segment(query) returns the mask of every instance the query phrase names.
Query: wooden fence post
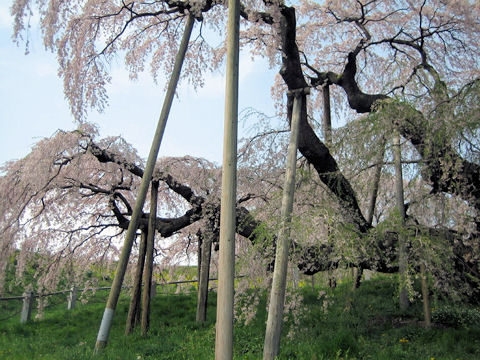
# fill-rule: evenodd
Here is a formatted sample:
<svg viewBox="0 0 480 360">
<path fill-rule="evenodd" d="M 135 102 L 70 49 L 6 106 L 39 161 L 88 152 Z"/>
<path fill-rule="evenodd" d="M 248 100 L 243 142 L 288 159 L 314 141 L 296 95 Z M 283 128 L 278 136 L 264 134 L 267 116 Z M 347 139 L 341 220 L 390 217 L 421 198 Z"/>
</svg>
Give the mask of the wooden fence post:
<svg viewBox="0 0 480 360">
<path fill-rule="evenodd" d="M 30 320 L 34 297 L 32 291 L 27 291 L 23 293 L 24 298 L 23 299 L 23 304 L 22 308 L 21 315 L 20 323 L 26 323 Z"/>
<path fill-rule="evenodd" d="M 78 290 L 76 286 L 74 284 L 70 290 L 68 298 L 67 306 L 67 310 L 72 310 L 75 308 L 77 297 Z"/>
</svg>

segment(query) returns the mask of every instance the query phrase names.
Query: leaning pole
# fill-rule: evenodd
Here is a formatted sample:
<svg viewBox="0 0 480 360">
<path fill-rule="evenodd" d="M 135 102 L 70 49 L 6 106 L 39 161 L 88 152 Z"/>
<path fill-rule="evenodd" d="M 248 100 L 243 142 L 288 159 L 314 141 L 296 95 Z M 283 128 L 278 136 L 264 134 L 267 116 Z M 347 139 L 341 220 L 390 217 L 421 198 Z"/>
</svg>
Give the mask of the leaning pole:
<svg viewBox="0 0 480 360">
<path fill-rule="evenodd" d="M 309 89 L 292 90 L 294 99 L 290 138 L 287 154 L 286 170 L 285 175 L 281 209 L 281 223 L 277 238 L 276 252 L 272 285 L 271 289 L 264 346 L 263 360 L 274 360 L 279 353 L 281 332 L 283 318 L 284 304 L 286 288 L 288 257 L 290 245 L 290 237 L 291 217 L 293 206 L 295 182 L 296 160 L 298 142 L 299 124 L 301 116 L 302 102 L 302 97 L 304 93 L 308 93 Z"/>
<path fill-rule="evenodd" d="M 234 278 L 236 215 L 236 181 L 237 147 L 238 94 L 239 43 L 239 0 L 228 0 L 227 51 L 226 88 L 225 101 L 224 130 L 223 151 L 222 184 L 220 222 L 220 246 L 218 280 L 217 306 L 216 329 L 215 360 L 233 360 L 233 314 L 234 292 Z"/>
<path fill-rule="evenodd" d="M 188 15 L 185 29 L 175 61 L 174 68 L 171 76 L 161 112 L 150 150 L 147 162 L 135 205 L 133 211 L 123 246 L 117 266 L 115 276 L 98 333 L 95 348 L 95 352 L 105 347 L 108 341 L 108 337 L 119 296 L 134 239 L 153 172 L 171 106 L 185 56 L 194 22 L 194 16 Z"/>
<path fill-rule="evenodd" d="M 408 291 L 406 286 L 407 268 L 408 263 L 406 242 L 405 225 L 406 211 L 404 203 L 403 175 L 402 170 L 401 141 L 399 132 L 395 130 L 393 140 L 394 163 L 395 169 L 396 202 L 400 218 L 400 222 L 401 228 L 398 237 L 399 250 L 398 250 L 400 282 L 401 284 L 399 298 L 400 309 L 403 311 L 407 310 L 409 306 Z"/>
</svg>

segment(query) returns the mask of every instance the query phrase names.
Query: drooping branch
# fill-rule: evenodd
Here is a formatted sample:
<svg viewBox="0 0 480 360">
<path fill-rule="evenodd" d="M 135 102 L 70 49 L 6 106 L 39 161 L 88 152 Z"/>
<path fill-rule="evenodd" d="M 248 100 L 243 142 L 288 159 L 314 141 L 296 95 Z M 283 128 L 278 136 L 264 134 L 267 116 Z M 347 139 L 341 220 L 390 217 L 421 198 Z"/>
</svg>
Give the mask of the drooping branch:
<svg viewBox="0 0 480 360">
<path fill-rule="evenodd" d="M 345 92 L 350 107 L 360 113 L 367 113 L 376 111 L 375 105 L 382 101 L 388 101 L 389 105 L 396 108 L 394 112 L 399 116 L 391 116 L 392 123 L 398 128 L 402 135 L 412 143 L 423 158 L 426 178 L 431 182 L 434 192 L 442 191 L 460 196 L 480 211 L 480 165 L 463 159 L 444 139 L 437 143 L 430 141 L 435 137 L 427 133 L 426 125 L 428 121 L 421 112 L 405 104 L 396 102 L 384 94 L 366 94 L 360 88 L 355 77 L 357 72 L 357 55 L 364 46 L 361 42 L 357 48 L 348 54 L 347 61 L 342 74 L 314 71 L 316 77 L 311 79 L 311 86 L 318 86 L 327 83 L 340 86 Z M 314 166 L 322 180 L 354 216 L 360 224 L 359 228 L 365 231 L 368 227 L 358 207 L 355 195 L 349 183 L 338 171 L 338 167 L 333 158 L 307 122 L 306 108 L 303 117 L 301 136 L 304 140 L 303 145 L 299 147 L 301 152 Z M 299 52 L 295 40 L 295 31 L 296 27 L 294 9 L 288 8 L 281 12 L 285 18 L 285 32 L 290 35 L 284 37 L 283 52 L 283 65 L 280 72 L 289 89 L 295 89 L 306 84 L 302 71 Z M 423 38 L 412 40 L 409 44 L 401 42 L 414 48 L 422 54 L 423 49 L 416 42 L 422 43 Z M 422 56 L 425 68 L 436 76 L 435 80 L 438 84 L 438 75 L 430 65 L 426 63 L 426 57 Z M 390 42 L 401 43 L 399 39 L 390 39 Z M 435 35 L 432 33 L 423 33 L 424 37 Z M 290 115 L 291 109 L 291 100 L 288 104 Z M 309 65 L 310 70 L 314 69 Z"/>
</svg>

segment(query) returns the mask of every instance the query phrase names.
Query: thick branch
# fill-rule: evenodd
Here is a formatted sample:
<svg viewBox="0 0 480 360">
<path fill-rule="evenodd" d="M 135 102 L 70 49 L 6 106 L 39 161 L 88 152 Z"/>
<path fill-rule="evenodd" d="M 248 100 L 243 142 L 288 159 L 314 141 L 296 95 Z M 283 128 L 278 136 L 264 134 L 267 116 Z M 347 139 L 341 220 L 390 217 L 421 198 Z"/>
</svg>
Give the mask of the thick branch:
<svg viewBox="0 0 480 360">
<path fill-rule="evenodd" d="M 349 220 L 356 224 L 361 232 L 366 232 L 370 227 L 362 214 L 357 201 L 355 193 L 350 184 L 340 171 L 335 160 L 331 155 L 327 147 L 319 139 L 308 122 L 305 95 L 304 96 L 302 109 L 299 139 L 299 149 L 302 154 L 315 168 L 321 180 L 337 197 L 348 214 Z M 282 68 L 280 72 L 290 91 L 307 86 L 301 66 L 300 57 L 296 41 L 296 25 L 295 12 L 293 8 L 285 8 L 281 11 L 284 16 L 284 30 L 282 34 L 283 43 Z M 288 115 L 290 120 L 293 101 L 291 95 L 288 100 Z"/>
</svg>

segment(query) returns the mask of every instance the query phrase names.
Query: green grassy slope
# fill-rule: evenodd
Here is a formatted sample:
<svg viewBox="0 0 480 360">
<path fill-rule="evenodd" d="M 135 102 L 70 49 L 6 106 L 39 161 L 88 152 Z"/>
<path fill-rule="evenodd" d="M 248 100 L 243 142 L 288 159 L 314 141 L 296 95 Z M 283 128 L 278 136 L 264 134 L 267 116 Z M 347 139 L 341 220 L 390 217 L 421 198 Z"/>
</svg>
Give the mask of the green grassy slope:
<svg viewBox="0 0 480 360">
<path fill-rule="evenodd" d="M 435 303 L 434 319 L 442 319 L 444 324 L 436 324 L 432 330 L 426 330 L 421 325 L 421 303 L 416 304 L 406 313 L 399 312 L 395 299 L 396 283 L 389 278 L 379 278 L 367 281 L 355 293 L 350 290 L 351 284 L 343 284 L 334 290 L 325 289 L 321 292 L 306 287 L 302 290 L 307 311 L 301 317 L 301 326 L 292 338 L 283 336 L 280 359 L 422 359 L 431 360 L 480 359 L 480 326 L 475 317 L 478 311 L 474 309 L 471 318 L 467 319 L 459 306 L 447 308 Z M 196 295 L 157 295 L 153 301 L 151 332 L 147 337 L 143 337 L 137 332 L 128 337 L 123 336 L 125 316 L 128 310 L 128 298 L 122 296 L 116 313 L 108 347 L 95 359 L 213 359 L 215 336 L 215 295 L 210 296 L 207 324 L 200 326 L 195 323 Z M 65 302 L 46 309 L 44 318 L 25 325 L 18 324 L 19 315 L 0 322 L 0 359 L 92 359 L 96 335 L 104 307 L 104 295 L 99 293 L 86 305 L 79 304 L 75 311 L 67 312 Z M 261 301 L 257 318 L 248 325 L 235 324 L 235 359 L 261 359 L 266 314 L 265 301 Z M 284 334 L 288 334 L 290 323 L 284 326 Z M 462 322 L 455 318 L 459 313 Z M 442 315 L 435 317 L 436 312 Z"/>
</svg>

